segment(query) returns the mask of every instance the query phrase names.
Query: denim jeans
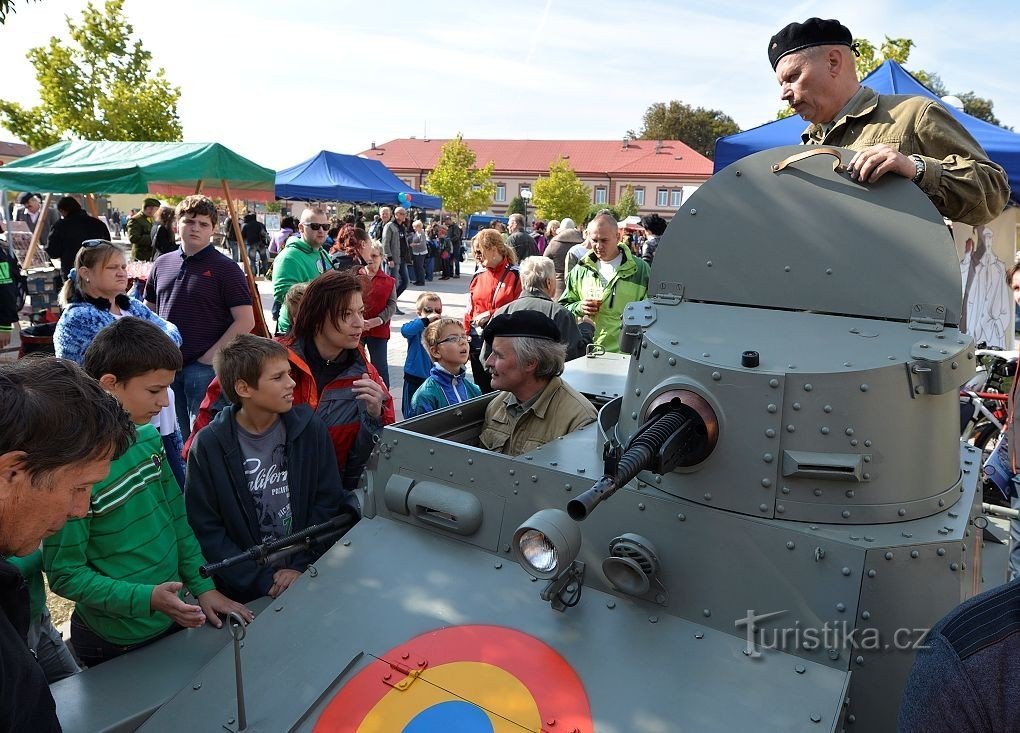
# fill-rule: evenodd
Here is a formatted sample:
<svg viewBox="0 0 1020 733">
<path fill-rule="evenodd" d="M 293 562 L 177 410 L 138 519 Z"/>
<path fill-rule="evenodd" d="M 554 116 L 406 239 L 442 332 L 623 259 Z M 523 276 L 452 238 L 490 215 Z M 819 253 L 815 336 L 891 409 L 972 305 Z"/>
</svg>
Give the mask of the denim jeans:
<svg viewBox="0 0 1020 733">
<path fill-rule="evenodd" d="M 388 273 L 392 277 L 397 280 L 396 295 L 399 297 L 409 285 L 409 278 L 407 262 L 401 262 L 392 267 L 387 267 Z"/>
<path fill-rule="evenodd" d="M 175 406 L 179 425 L 183 440 L 187 441 L 191 433 L 191 427 L 194 419 L 198 412 L 208 387 L 215 375 L 213 367 L 199 362 L 192 362 L 179 371 L 172 385 L 176 399 Z"/>
<path fill-rule="evenodd" d="M 389 339 L 370 336 L 364 336 L 363 342 L 368 353 L 372 364 L 380 374 L 387 388 L 390 386 L 387 355 Z"/>
<path fill-rule="evenodd" d="M 422 254 L 416 254 L 412 257 L 415 276 L 414 284 L 417 286 L 423 285 L 425 281 L 425 259 L 426 255 Z"/>
<path fill-rule="evenodd" d="M 68 677 L 81 671 L 70 651 L 67 647 L 58 630 L 53 626 L 48 609 L 44 609 L 42 615 L 32 620 L 28 633 L 28 647 L 36 653 L 37 660 L 46 675 L 47 681 L 52 683 Z"/>
</svg>

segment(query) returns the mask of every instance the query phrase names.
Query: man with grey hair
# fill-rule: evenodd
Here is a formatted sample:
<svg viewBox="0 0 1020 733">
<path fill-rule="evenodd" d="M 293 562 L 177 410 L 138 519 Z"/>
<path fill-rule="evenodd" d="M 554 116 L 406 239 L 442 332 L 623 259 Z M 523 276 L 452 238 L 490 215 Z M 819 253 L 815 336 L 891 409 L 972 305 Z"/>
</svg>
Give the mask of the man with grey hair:
<svg viewBox="0 0 1020 733">
<path fill-rule="evenodd" d="M 851 178 L 872 183 L 890 172 L 916 183 L 945 218 L 979 227 L 1001 214 L 1010 192 L 1004 169 L 987 159 L 987 154 L 957 119 L 936 99 L 920 96 L 880 95 L 858 82 L 854 55 L 859 53 L 849 30 L 838 21 L 810 18 L 803 23 L 790 23 L 769 40 L 768 57 L 781 88 L 781 98 L 797 114 L 811 124 L 802 135 L 802 143 L 852 148 L 856 153 L 847 166 Z"/>
<path fill-rule="evenodd" d="M 587 399 L 562 380 L 566 347 L 559 342 L 560 334 L 554 322 L 543 314 L 530 310 L 494 316 L 483 331 L 482 338 L 492 351 L 484 364 L 492 374 L 491 387 L 502 390 L 488 404 L 479 440 L 481 445 L 490 450 L 512 456 L 524 454 L 593 422 L 598 413 Z"/>
<path fill-rule="evenodd" d="M 566 361 L 585 355 L 587 346 L 591 343 L 594 335 L 594 323 L 587 318 L 578 323 L 576 318 L 555 300 L 557 285 L 555 267 L 553 261 L 549 257 L 538 255 L 528 258 L 520 267 L 520 275 L 522 283 L 522 293 L 518 298 L 498 309 L 494 314 L 513 313 L 524 310 L 536 311 L 552 319 L 559 330 L 561 343 L 566 347 Z M 482 351 L 483 362 L 488 355 L 487 344 Z"/>
<path fill-rule="evenodd" d="M 537 243 L 532 236 L 525 231 L 525 221 L 523 215 L 515 213 L 508 217 L 508 227 L 509 235 L 506 241 L 508 246 L 514 249 L 519 264 L 523 263 L 528 257 L 539 255 Z"/>
<path fill-rule="evenodd" d="M 402 207 L 397 207 L 393 212 L 393 218 L 389 219 L 389 208 L 382 209 L 380 213 L 385 223 L 383 228 L 382 241 L 388 272 L 397 282 L 396 294 L 398 298 L 405 291 L 409 284 L 408 262 L 411 258 L 410 246 L 408 242 L 407 230 L 405 226 L 406 210 Z M 402 314 L 398 307 L 397 314 Z"/>
</svg>

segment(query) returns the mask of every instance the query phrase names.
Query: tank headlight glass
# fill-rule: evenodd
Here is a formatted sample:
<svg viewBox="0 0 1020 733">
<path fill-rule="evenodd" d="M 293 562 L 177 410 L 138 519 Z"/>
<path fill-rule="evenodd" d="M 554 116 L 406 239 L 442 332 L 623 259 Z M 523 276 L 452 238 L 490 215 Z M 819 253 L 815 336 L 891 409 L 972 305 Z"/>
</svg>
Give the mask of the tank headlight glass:
<svg viewBox="0 0 1020 733">
<path fill-rule="evenodd" d="M 550 573 L 557 568 L 558 554 L 556 548 L 545 534 L 535 529 L 530 529 L 523 532 L 519 538 L 518 547 L 521 555 L 530 566 L 540 573 L 545 574 Z"/>
</svg>

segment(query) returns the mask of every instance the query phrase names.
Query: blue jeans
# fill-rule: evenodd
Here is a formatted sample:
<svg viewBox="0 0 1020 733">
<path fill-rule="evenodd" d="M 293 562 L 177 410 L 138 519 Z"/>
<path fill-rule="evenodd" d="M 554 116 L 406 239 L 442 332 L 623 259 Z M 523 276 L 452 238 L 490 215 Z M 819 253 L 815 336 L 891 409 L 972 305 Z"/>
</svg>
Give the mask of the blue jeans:
<svg viewBox="0 0 1020 733">
<path fill-rule="evenodd" d="M 409 276 L 406 262 L 399 262 L 395 266 L 387 268 L 389 275 L 397 280 L 396 295 L 399 297 L 409 285 Z"/>
<path fill-rule="evenodd" d="M 194 419 L 198 412 L 209 385 L 215 376 L 213 366 L 197 362 L 193 362 L 184 366 L 182 370 L 178 372 L 172 386 L 176 398 L 175 407 L 183 441 L 187 441 L 191 433 L 191 427 Z"/>
<path fill-rule="evenodd" d="M 372 364 L 380 374 L 387 388 L 390 386 L 388 367 L 387 353 L 389 340 L 384 338 L 369 336 L 364 336 L 363 342 L 368 352 L 370 360 Z"/>
</svg>

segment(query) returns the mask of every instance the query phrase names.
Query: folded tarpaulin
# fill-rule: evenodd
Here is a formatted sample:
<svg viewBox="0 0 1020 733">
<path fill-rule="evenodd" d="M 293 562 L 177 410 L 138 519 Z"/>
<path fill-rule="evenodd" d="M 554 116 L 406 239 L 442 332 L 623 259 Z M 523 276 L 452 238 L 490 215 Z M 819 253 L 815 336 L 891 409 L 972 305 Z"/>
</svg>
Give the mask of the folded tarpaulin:
<svg viewBox="0 0 1020 733">
<path fill-rule="evenodd" d="M 307 160 L 278 172 L 276 176 L 276 198 L 303 201 L 331 201 L 396 205 L 406 203 L 400 199 L 400 193 L 410 200 L 408 205 L 426 209 L 441 209 L 442 198 L 413 190 L 380 162 L 351 155 L 340 154 L 324 150 Z"/>
<path fill-rule="evenodd" d="M 274 200 L 275 171 L 258 165 L 217 143 L 132 142 L 119 141 L 64 141 L 0 167 L 0 189 L 67 193 L 188 195 L 195 192 L 197 181 L 203 181 L 202 192 L 209 196 L 224 197 L 220 182 L 225 180 L 235 198 L 268 201 Z"/>
</svg>

